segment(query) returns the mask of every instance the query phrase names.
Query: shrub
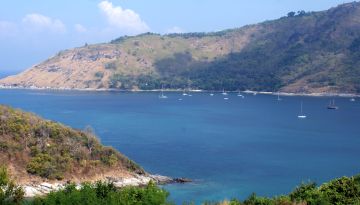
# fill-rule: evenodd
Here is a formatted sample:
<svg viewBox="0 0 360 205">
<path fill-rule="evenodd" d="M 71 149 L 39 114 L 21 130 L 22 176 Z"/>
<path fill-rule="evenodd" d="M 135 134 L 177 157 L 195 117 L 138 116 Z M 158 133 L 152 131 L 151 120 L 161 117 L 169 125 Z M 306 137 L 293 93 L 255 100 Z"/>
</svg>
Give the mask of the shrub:
<svg viewBox="0 0 360 205">
<path fill-rule="evenodd" d="M 24 192 L 22 188 L 21 187 L 16 185 L 13 180 L 11 180 L 9 176 L 6 168 L 2 166 L 1 168 L 0 166 L 0 203 L 1 205 L 14 204 L 18 204 L 22 201 L 24 196 Z"/>
<path fill-rule="evenodd" d="M 169 193 L 159 188 L 151 181 L 147 186 L 143 187 L 128 187 L 121 189 L 116 189 L 112 183 L 98 182 L 92 185 L 90 184 L 83 184 L 81 188 L 77 190 L 75 185 L 71 184 L 67 186 L 61 191 L 53 192 L 48 195 L 44 197 L 40 197 L 36 198 L 33 202 L 34 205 L 51 205 L 55 204 L 70 205 L 75 205 L 79 204 L 92 205 L 104 204 L 111 205 L 163 205 L 170 204 L 167 199 Z"/>
<path fill-rule="evenodd" d="M 343 178 L 336 179 L 322 185 L 319 189 L 329 201 L 331 205 L 332 204 L 342 204 L 346 205 L 349 204 L 353 204 L 357 202 L 359 202 L 360 196 L 360 185 L 357 180 L 356 182 L 354 177 L 341 177 Z"/>
<path fill-rule="evenodd" d="M 100 72 L 96 72 L 95 75 L 96 78 L 103 78 L 104 74 L 105 73 L 98 71 Z"/>
<path fill-rule="evenodd" d="M 38 155 L 31 159 L 27 166 L 27 171 L 32 174 L 39 175 L 39 176 L 51 179 L 62 179 L 65 171 L 68 165 L 68 159 L 64 158 L 57 160 L 53 157 L 47 154 L 38 154 Z"/>
<path fill-rule="evenodd" d="M 105 69 L 112 70 L 116 70 L 117 68 L 116 62 L 111 62 L 107 63 L 104 65 Z"/>
<path fill-rule="evenodd" d="M 299 202 L 305 202 L 309 205 L 328 204 L 328 199 L 325 197 L 323 195 L 319 190 L 315 183 L 313 182 L 309 182 L 311 183 L 304 183 L 299 186 L 291 193 L 289 195 L 292 201 Z"/>
</svg>

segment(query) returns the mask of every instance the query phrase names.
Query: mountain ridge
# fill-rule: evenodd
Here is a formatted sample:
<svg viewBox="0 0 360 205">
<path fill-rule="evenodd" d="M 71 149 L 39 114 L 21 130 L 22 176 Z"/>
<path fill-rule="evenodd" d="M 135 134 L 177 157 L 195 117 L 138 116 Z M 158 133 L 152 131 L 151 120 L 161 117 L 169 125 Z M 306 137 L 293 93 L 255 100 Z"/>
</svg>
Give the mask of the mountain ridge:
<svg viewBox="0 0 360 205">
<path fill-rule="evenodd" d="M 88 45 L 63 51 L 43 62 L 28 69 L 20 74 L 2 79 L 0 83 L 3 87 L 50 88 L 54 89 L 121 90 L 150 90 L 164 88 L 173 89 L 232 90 L 278 91 L 296 93 L 360 93 L 360 2 L 353 2 L 340 5 L 325 11 L 315 12 L 289 12 L 287 17 L 233 29 L 228 29 L 221 32 L 173 34 L 163 35 L 148 33 L 130 37 L 124 36 L 107 43 Z"/>
</svg>

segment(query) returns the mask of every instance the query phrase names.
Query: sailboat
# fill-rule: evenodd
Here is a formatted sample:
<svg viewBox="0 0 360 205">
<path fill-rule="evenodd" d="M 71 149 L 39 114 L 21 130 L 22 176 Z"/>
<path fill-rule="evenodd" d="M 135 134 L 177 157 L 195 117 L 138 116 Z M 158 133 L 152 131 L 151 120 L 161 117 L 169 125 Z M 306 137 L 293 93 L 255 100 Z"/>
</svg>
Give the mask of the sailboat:
<svg viewBox="0 0 360 205">
<path fill-rule="evenodd" d="M 168 98 L 165 94 L 164 96 L 163 87 L 162 85 L 161 94 L 159 96 L 160 99 L 164 99 Z"/>
<path fill-rule="evenodd" d="M 307 116 L 303 114 L 303 102 L 301 102 L 301 111 L 299 115 L 298 116 L 299 119 L 305 119 Z"/>
<path fill-rule="evenodd" d="M 277 100 L 279 101 L 283 100 L 280 98 L 280 93 L 278 91 L 277 94 Z"/>
<path fill-rule="evenodd" d="M 187 94 L 185 89 L 184 89 L 182 94 L 183 96 L 187 96 L 189 94 Z"/>
<path fill-rule="evenodd" d="M 224 91 L 226 90 L 223 89 L 222 95 L 228 95 L 228 93 Z"/>
<path fill-rule="evenodd" d="M 240 90 L 237 95 L 239 97 L 245 98 L 244 97 L 241 93 Z"/>
<path fill-rule="evenodd" d="M 334 98 L 331 102 L 330 100 L 329 106 L 328 104 L 327 109 L 334 110 L 340 109 L 339 108 L 339 107 L 335 105 L 335 101 Z"/>
</svg>

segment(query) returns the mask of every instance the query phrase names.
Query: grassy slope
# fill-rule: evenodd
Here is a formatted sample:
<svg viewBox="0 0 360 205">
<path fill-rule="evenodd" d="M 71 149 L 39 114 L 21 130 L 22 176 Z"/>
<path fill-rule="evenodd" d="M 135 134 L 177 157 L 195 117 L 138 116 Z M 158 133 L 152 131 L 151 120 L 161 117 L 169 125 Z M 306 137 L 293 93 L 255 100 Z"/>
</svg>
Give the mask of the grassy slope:
<svg viewBox="0 0 360 205">
<path fill-rule="evenodd" d="M 245 27 L 213 33 L 197 33 L 165 35 L 145 34 L 133 37 L 122 37 L 106 44 L 97 44 L 64 51 L 52 58 L 14 77 L 10 77 L 0 81 L 4 84 L 60 88 L 85 88 L 96 89 L 103 88 L 132 89 L 160 89 L 162 84 L 167 88 L 181 88 L 190 87 L 212 90 L 220 90 L 224 88 L 228 90 L 246 89 L 271 91 L 280 90 L 291 92 L 360 92 L 360 60 L 360 3 L 349 3 L 321 12 L 304 13 L 291 17 L 284 17 L 279 19 Z"/>
<path fill-rule="evenodd" d="M 0 105 L 0 161 L 9 167 L 17 179 L 17 181 L 24 182 L 46 179 L 75 180 L 90 180 L 95 179 L 102 174 L 111 173 L 115 176 L 127 176 L 133 173 L 144 174 L 144 171 L 136 164 L 112 148 L 101 145 L 90 129 L 83 131 L 75 130 L 58 123 L 51 121 L 45 120 L 33 114 L 28 113 L 5 106 Z"/>
</svg>

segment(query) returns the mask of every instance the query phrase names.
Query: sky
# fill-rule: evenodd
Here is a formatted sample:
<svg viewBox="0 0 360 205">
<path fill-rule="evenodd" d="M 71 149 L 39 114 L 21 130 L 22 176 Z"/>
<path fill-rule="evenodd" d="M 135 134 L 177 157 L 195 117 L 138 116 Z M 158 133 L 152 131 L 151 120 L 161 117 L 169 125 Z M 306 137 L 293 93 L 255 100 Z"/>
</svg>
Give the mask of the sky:
<svg viewBox="0 0 360 205">
<path fill-rule="evenodd" d="M 16 73 L 43 61 L 60 51 L 65 49 L 82 46 L 86 43 L 98 43 L 107 42 L 124 35 L 134 35 L 146 32 L 151 32 L 163 34 L 170 33 L 193 32 L 207 32 L 233 28 L 279 18 L 291 11 L 318 11 L 325 10 L 340 4 L 353 1 L 339 0 L 171 0 L 50 0 L 7 0 L 0 3 L 0 73 Z"/>
</svg>

